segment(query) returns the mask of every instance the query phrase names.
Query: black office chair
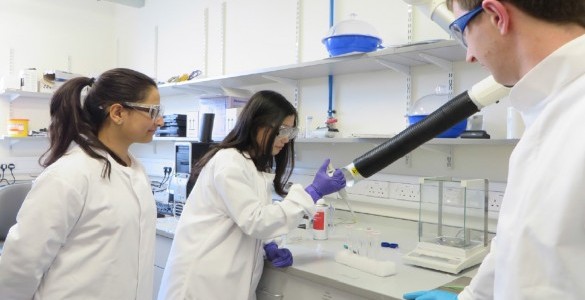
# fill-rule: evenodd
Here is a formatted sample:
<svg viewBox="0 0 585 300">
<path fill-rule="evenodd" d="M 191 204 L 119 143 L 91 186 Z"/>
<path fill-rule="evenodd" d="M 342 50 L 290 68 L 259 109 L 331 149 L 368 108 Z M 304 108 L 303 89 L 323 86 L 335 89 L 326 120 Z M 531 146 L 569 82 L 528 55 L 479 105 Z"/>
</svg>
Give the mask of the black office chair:
<svg viewBox="0 0 585 300">
<path fill-rule="evenodd" d="M 33 183 L 27 182 L 29 183 L 19 183 L 0 187 L 0 242 L 5 240 L 9 230 L 16 222 L 16 216 Z"/>
</svg>

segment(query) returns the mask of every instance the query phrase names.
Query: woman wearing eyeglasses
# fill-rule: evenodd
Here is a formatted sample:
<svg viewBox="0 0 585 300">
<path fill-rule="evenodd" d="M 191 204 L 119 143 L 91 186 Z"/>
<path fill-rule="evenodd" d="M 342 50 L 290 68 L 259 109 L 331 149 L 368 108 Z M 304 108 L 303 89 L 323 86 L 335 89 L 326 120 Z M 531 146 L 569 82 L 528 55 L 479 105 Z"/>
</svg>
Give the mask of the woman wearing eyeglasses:
<svg viewBox="0 0 585 300">
<path fill-rule="evenodd" d="M 193 171 L 198 177 L 181 215 L 163 277 L 158 299 L 255 299 L 255 291 L 263 269 L 264 257 L 275 267 L 287 267 L 293 263 L 291 252 L 266 241 L 285 234 L 297 227 L 303 215 L 314 215 L 314 202 L 326 195 L 337 191 L 345 186 L 345 180 L 340 170 L 327 174 L 328 159 L 321 167 L 311 185 L 304 189 L 300 184 L 293 184 L 287 192 L 285 186 L 294 167 L 294 139 L 298 133 L 296 109 L 281 95 L 272 91 L 261 91 L 254 94 L 244 108 L 234 128 L 220 144 L 213 148 L 196 163 Z M 279 202 L 272 202 L 272 190 L 285 198 Z"/>
<path fill-rule="evenodd" d="M 156 209 L 148 178 L 142 166 L 129 152 L 130 144 L 150 142 L 157 127 L 162 125 L 160 98 L 156 83 L 144 74 L 128 69 L 113 69 L 104 73 L 97 79 L 80 77 L 69 80 L 55 92 L 50 104 L 49 149 L 40 159 L 46 168 L 35 181 L 17 216 L 17 224 L 13 226 L 6 240 L 0 262 L 0 299 L 153 299 L 153 270 L 156 227 Z"/>
</svg>

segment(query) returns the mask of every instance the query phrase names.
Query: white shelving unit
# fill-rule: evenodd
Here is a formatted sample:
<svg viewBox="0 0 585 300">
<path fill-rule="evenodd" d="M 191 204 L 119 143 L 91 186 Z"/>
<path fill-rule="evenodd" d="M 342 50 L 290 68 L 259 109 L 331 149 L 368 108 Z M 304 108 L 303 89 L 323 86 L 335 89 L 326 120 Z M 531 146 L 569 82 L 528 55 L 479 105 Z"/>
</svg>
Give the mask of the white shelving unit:
<svg viewBox="0 0 585 300">
<path fill-rule="evenodd" d="M 430 43 L 422 43 L 384 49 L 368 53 L 360 53 L 334 57 L 321 60 L 258 70 L 223 76 L 204 78 L 183 82 L 158 85 L 161 96 L 169 96 L 187 94 L 221 93 L 222 88 L 235 88 L 279 82 L 295 86 L 299 80 L 334 75 L 341 75 L 392 69 L 399 72 L 407 72 L 409 67 L 436 63 L 438 61 L 446 61 L 451 62 L 465 60 L 465 50 L 455 41 L 449 39 Z"/>
<path fill-rule="evenodd" d="M 7 89 L 0 91 L 0 98 L 8 99 L 11 102 L 15 100 L 20 97 L 45 99 L 50 99 L 52 95 L 51 93 L 29 92 L 23 91 L 16 89 Z"/>
<path fill-rule="evenodd" d="M 162 97 L 178 95 L 201 94 L 220 94 L 230 89 L 240 89 L 250 86 L 277 82 L 296 86 L 298 80 L 336 75 L 370 72 L 391 69 L 403 73 L 408 72 L 410 67 L 437 63 L 460 61 L 465 59 L 465 50 L 454 40 L 442 40 L 433 42 L 408 45 L 389 48 L 368 53 L 359 53 L 340 56 L 314 61 L 257 70 L 221 76 L 199 79 L 183 82 L 159 85 L 159 90 Z M 424 145 L 515 145 L 518 140 L 494 139 L 432 139 Z M 380 144 L 386 141 L 390 137 L 353 137 L 349 138 L 297 138 L 297 143 L 361 143 L 365 142 Z M 25 92 L 15 89 L 7 89 L 0 92 L 0 97 L 13 101 L 20 97 L 37 98 L 50 98 L 52 94 L 42 93 Z M 164 141 L 186 141 L 197 142 L 197 139 L 181 137 L 155 137 L 153 142 Z M 10 140 L 11 145 L 23 139 L 4 137 Z M 30 137 L 25 139 L 39 139 L 39 137 Z"/>
<path fill-rule="evenodd" d="M 168 96 L 211 93 L 216 94 L 231 88 L 239 89 L 251 86 L 277 82 L 296 86 L 299 80 L 336 75 L 370 72 L 391 69 L 403 73 L 408 74 L 410 67 L 433 64 L 443 67 L 445 63 L 465 60 L 465 50 L 455 40 L 441 40 L 425 43 L 420 43 L 389 48 L 368 53 L 359 53 L 328 58 L 321 60 L 270 68 L 262 69 L 223 76 L 204 78 L 183 82 L 159 85 L 159 90 L 162 97 Z M 424 145 L 491 145 L 495 146 L 508 145 L 515 145 L 518 140 L 466 139 L 432 139 Z M 353 137 L 349 138 L 298 138 L 296 143 L 361 143 L 365 142 L 380 144 L 386 141 L 390 137 Z M 197 141 L 196 139 L 180 138 L 166 138 L 156 137 L 154 141 Z"/>
</svg>

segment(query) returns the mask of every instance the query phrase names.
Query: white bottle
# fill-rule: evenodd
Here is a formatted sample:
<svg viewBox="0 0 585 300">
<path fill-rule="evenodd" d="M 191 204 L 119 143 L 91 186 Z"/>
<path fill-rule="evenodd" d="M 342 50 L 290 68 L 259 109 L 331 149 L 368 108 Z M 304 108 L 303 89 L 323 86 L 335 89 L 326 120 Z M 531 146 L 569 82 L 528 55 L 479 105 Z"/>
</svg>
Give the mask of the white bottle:
<svg viewBox="0 0 585 300">
<path fill-rule="evenodd" d="M 305 128 L 305 138 L 311 138 L 312 136 L 312 124 L 313 118 L 312 116 L 308 116 L 306 117 Z"/>
</svg>

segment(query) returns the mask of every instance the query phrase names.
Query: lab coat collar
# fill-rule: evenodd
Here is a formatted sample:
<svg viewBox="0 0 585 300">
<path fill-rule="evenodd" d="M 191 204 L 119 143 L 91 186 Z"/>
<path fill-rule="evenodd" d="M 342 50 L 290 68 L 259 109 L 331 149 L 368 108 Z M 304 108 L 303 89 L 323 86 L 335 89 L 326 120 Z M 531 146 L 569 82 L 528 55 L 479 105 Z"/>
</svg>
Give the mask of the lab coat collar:
<svg viewBox="0 0 585 300">
<path fill-rule="evenodd" d="M 583 60 L 583 53 L 585 53 L 585 35 L 582 35 L 559 48 L 539 63 L 522 78 L 512 89 L 509 96 L 512 106 L 521 112 L 527 127 L 532 123 L 548 100 L 548 96 L 554 92 L 562 88 L 567 84 L 585 72 L 585 60 Z"/>
<path fill-rule="evenodd" d="M 106 157 L 111 164 L 112 170 L 118 170 L 124 174 L 130 176 L 135 173 L 139 169 L 139 165 L 135 157 L 130 153 L 129 154 L 131 161 L 131 166 L 125 166 L 121 165 L 107 152 L 103 150 L 93 148 L 96 152 Z M 70 149 L 69 152 L 83 151 L 79 145 L 75 144 L 75 146 Z"/>
</svg>

